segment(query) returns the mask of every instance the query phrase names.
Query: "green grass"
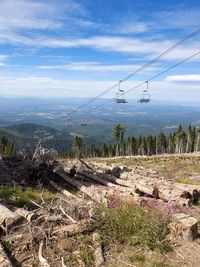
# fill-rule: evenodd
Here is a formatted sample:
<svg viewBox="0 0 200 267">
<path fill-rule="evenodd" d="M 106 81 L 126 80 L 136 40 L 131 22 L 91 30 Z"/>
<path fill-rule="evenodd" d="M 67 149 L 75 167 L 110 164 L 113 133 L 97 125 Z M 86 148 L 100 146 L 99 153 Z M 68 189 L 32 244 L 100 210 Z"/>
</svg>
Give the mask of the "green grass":
<svg viewBox="0 0 200 267">
<path fill-rule="evenodd" d="M 31 200 L 36 202 L 39 203 L 41 202 L 41 194 L 45 202 L 51 201 L 55 194 L 48 191 L 34 190 L 31 188 L 25 188 L 18 186 L 14 187 L 8 186 L 0 186 L 0 201 L 6 204 L 10 204 L 20 207 L 31 205 Z"/>
</svg>

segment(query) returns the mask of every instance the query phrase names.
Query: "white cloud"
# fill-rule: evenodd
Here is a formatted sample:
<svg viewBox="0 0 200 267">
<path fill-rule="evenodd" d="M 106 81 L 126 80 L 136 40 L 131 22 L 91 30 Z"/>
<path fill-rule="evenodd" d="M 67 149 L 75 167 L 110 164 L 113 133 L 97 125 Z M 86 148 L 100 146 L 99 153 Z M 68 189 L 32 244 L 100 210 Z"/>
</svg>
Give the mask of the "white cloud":
<svg viewBox="0 0 200 267">
<path fill-rule="evenodd" d="M 200 75 L 176 75 L 172 76 L 168 76 L 166 79 L 166 81 L 173 82 L 199 82 L 200 80 Z"/>
<path fill-rule="evenodd" d="M 87 38 L 68 39 L 62 38 L 64 39 L 45 38 L 41 37 L 33 38 L 19 36 L 13 33 L 12 34 L 8 33 L 0 34 L 0 43 L 6 43 L 19 44 L 41 48 L 43 47 L 58 48 L 74 48 L 87 47 L 99 50 L 115 52 L 128 53 L 157 54 L 163 51 L 171 46 L 173 43 L 167 40 L 151 41 L 142 40 L 135 38 L 122 37 L 114 36 L 95 36 Z"/>
<path fill-rule="evenodd" d="M 86 38 L 66 38 L 58 39 L 45 37 L 28 38 L 30 37 L 21 36 L 14 33 L 0 33 L 0 43 L 6 43 L 19 44 L 24 45 L 29 47 L 40 48 L 84 48 L 84 47 L 93 49 L 101 51 L 117 52 L 135 55 L 135 54 L 142 55 L 147 59 L 152 59 L 160 54 L 166 50 L 177 42 L 177 40 L 171 41 L 163 39 L 161 40 L 142 40 L 138 38 L 134 38 L 118 36 L 94 36 Z M 194 43 L 190 46 L 185 46 L 183 45 L 170 53 L 163 58 L 163 60 L 171 60 L 184 59 L 193 54 L 197 52 L 199 47 L 198 43 Z M 200 57 L 195 57 L 192 61 L 197 61 Z"/>
<path fill-rule="evenodd" d="M 63 65 L 58 65 L 40 66 L 36 67 L 40 69 L 45 69 L 49 70 L 54 69 L 71 71 L 75 71 L 94 72 L 132 72 L 136 70 L 142 66 L 138 65 L 131 65 L 126 64 L 116 65 L 111 65 L 101 64 L 97 62 L 75 62 L 71 63 Z M 147 69 L 149 70 L 145 70 L 145 72 L 149 72 L 153 71 L 157 69 L 156 67 L 151 67 Z"/>
<path fill-rule="evenodd" d="M 42 0 L 43 1 L 35 0 L 0 0 L 0 31 L 12 32 L 18 30 L 23 29 L 27 29 L 44 30 L 48 29 L 52 30 L 60 28 L 64 25 L 67 19 L 71 18 L 75 15 L 83 15 L 87 13 L 84 7 L 72 0 L 65 0 L 64 2 L 59 0 L 55 1 L 55 0 L 48 1 Z"/>
</svg>

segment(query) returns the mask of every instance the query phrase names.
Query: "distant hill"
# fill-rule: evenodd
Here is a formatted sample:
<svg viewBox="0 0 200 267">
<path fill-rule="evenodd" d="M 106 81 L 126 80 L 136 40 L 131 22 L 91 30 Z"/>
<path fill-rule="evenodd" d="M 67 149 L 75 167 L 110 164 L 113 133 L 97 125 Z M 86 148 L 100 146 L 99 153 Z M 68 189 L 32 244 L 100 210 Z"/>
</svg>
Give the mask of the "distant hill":
<svg viewBox="0 0 200 267">
<path fill-rule="evenodd" d="M 141 135 L 146 136 L 150 134 L 154 135 L 162 132 L 167 135 L 176 130 L 180 124 L 186 130 L 190 124 L 194 126 L 200 124 L 200 111 L 198 106 L 194 105 L 181 105 L 177 103 L 170 103 L 151 100 L 148 104 L 139 104 L 136 99 L 130 99 L 127 104 L 123 105 L 117 104 L 114 101 L 104 106 L 105 102 L 109 99 L 99 99 L 93 103 L 80 109 L 76 108 L 87 102 L 89 99 L 82 98 L 50 99 L 22 98 L 14 99 L 0 99 L 0 136 L 6 135 L 10 139 L 15 142 L 19 148 L 26 146 L 32 149 L 36 146 L 37 139 L 34 138 L 36 130 L 39 132 L 35 135 L 41 135 L 40 131 L 46 132 L 48 138 L 46 138 L 45 145 L 49 147 L 54 147 L 62 153 L 71 148 L 71 145 L 74 133 L 83 137 L 83 145 L 92 144 L 112 143 L 113 139 L 111 134 L 114 126 L 119 123 L 126 125 L 125 137 L 132 136 L 138 137 Z M 82 127 L 82 121 L 86 122 L 86 126 Z"/>
<path fill-rule="evenodd" d="M 52 148 L 52 147 L 56 149 L 61 153 L 65 153 L 71 146 L 72 138 L 69 134 L 64 131 L 61 131 L 50 127 L 34 124 L 25 123 L 23 124 L 14 125 L 7 127 L 1 127 L 0 130 L 0 136 L 4 136 L 8 138 L 9 140 L 15 144 L 15 146 L 16 150 L 20 150 L 23 149 L 27 150 L 31 152 L 34 150 L 39 139 L 42 138 L 44 146 L 48 148 Z"/>
</svg>

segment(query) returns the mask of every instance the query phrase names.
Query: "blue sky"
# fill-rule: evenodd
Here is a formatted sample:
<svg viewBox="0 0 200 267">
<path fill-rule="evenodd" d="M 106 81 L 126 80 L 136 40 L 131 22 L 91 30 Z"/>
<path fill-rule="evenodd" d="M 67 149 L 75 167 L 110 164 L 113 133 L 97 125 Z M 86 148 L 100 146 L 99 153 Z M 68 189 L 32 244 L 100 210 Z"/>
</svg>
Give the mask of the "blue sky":
<svg viewBox="0 0 200 267">
<path fill-rule="evenodd" d="M 87 0 L 0 0 L 0 96 L 7 96 L 71 97 L 96 96 L 109 87 L 167 49 L 175 43 L 200 27 L 200 0 L 176 0 Z M 200 101 L 200 85 L 199 56 L 187 63 L 153 81 L 149 86 L 154 99 L 167 100 Z M 165 69 L 200 50 L 200 36 L 196 36 L 155 64 L 122 85 L 124 91 L 150 78 Z M 143 88 L 131 93 L 126 97 L 134 98 L 139 96 Z M 114 90 L 104 97 L 111 97 L 116 94 Z"/>
</svg>

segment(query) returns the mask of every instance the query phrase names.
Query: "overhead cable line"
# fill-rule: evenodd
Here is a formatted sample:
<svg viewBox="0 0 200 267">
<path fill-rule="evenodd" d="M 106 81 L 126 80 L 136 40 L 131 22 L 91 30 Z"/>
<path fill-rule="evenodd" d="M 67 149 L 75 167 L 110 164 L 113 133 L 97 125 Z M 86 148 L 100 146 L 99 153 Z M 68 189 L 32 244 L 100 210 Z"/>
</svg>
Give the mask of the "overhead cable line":
<svg viewBox="0 0 200 267">
<path fill-rule="evenodd" d="M 200 55 L 200 51 L 197 52 L 189 57 L 177 63 L 163 71 L 157 74 L 151 78 L 137 85 L 132 88 L 128 89 L 125 93 L 126 94 L 146 84 L 146 82 L 149 82 L 153 80 L 167 72 L 188 61 L 198 55 Z M 89 111 L 91 112 L 100 108 L 109 103 L 113 101 L 114 100 L 113 98 L 108 100 L 107 101 L 91 110 Z M 83 115 L 87 115 L 87 113 L 83 113 L 85 114 L 81 114 Z"/>
<path fill-rule="evenodd" d="M 70 116 L 79 110 L 93 102 L 113 89 L 121 83 L 126 81 L 133 77 L 133 76 L 139 72 L 140 72 L 147 68 L 156 62 L 181 45 L 188 40 L 197 35 L 200 33 L 200 28 L 198 29 L 177 43 L 172 46 L 156 57 L 139 68 L 127 76 L 116 83 L 112 86 L 108 88 L 98 95 L 87 102 L 81 105 L 67 115 Z"/>
</svg>

